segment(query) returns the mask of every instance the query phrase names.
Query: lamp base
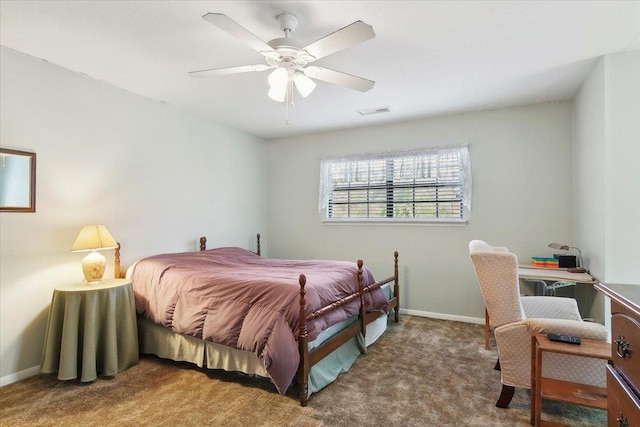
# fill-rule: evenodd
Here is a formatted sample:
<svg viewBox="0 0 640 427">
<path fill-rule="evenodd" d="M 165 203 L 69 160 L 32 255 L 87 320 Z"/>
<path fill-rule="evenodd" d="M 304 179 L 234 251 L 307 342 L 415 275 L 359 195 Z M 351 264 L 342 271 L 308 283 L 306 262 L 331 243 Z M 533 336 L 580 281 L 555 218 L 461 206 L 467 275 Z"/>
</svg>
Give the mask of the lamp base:
<svg viewBox="0 0 640 427">
<path fill-rule="evenodd" d="M 106 264 L 106 258 L 101 254 L 95 251 L 88 254 L 82 261 L 82 266 L 84 277 L 86 282 L 90 284 L 98 283 L 102 282 L 105 270 Z"/>
</svg>

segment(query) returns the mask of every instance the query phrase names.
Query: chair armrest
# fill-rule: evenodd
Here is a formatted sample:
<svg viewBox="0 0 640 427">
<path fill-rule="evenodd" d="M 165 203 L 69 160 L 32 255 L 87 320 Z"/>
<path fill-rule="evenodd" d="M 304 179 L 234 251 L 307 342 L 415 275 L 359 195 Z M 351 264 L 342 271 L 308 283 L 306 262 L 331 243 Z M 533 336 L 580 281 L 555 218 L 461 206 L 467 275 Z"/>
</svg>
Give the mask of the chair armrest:
<svg viewBox="0 0 640 427">
<path fill-rule="evenodd" d="M 523 321 L 528 327 L 530 334 L 541 334 L 552 333 L 576 336 L 585 339 L 604 341 L 608 341 L 608 332 L 603 325 L 596 323 L 580 321 L 561 319 L 531 318 Z"/>
<path fill-rule="evenodd" d="M 497 327 L 494 332 L 499 355 L 501 370 L 501 382 L 506 385 L 529 388 L 531 376 L 530 366 L 531 362 L 531 338 L 533 334 L 556 333 L 577 336 L 584 339 L 607 341 L 608 334 L 604 326 L 596 323 L 561 319 L 527 319 Z M 576 373 L 571 368 L 577 366 L 589 374 L 585 375 L 581 374 L 577 375 L 580 380 L 577 382 L 601 386 L 606 386 L 605 373 L 606 361 L 563 355 L 551 355 L 554 362 L 546 364 L 543 370 L 545 376 L 567 381 L 576 380 Z M 595 380 L 587 378 L 593 375 L 597 376 Z"/>
<path fill-rule="evenodd" d="M 501 372 L 501 382 L 505 385 L 528 388 L 530 387 L 530 369 L 525 368 L 530 366 L 530 351 L 531 337 L 528 324 L 523 321 L 506 324 L 494 329 L 494 334 L 497 346 L 499 356 Z"/>
<path fill-rule="evenodd" d="M 527 296 L 521 298 L 522 307 L 526 318 L 541 318 L 562 319 L 580 321 L 582 320 L 577 304 L 576 300 L 572 298 L 567 298 L 543 296 Z"/>
</svg>

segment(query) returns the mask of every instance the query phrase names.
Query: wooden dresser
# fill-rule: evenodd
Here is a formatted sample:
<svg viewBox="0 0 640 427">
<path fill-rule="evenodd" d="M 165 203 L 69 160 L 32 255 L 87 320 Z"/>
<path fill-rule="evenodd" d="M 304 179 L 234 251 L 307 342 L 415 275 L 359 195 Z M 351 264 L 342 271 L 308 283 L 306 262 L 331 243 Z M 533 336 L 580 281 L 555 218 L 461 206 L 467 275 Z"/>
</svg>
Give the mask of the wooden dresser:
<svg viewBox="0 0 640 427">
<path fill-rule="evenodd" d="M 640 427 L 640 285 L 596 284 L 595 288 L 611 298 L 611 326 L 612 358 L 611 363 L 607 368 L 608 419 L 608 427 L 627 427 L 633 426 Z"/>
</svg>

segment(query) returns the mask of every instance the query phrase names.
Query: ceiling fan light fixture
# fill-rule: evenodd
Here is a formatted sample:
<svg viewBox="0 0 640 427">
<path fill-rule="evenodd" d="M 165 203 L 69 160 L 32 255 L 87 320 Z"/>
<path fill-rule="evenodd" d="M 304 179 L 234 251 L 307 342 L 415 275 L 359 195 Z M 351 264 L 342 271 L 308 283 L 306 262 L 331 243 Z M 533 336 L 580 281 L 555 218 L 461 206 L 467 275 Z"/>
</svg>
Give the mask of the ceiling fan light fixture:
<svg viewBox="0 0 640 427">
<path fill-rule="evenodd" d="M 286 86 L 283 88 L 275 88 L 273 87 L 269 89 L 268 95 L 270 98 L 278 102 L 283 102 L 285 101 L 286 91 Z"/>
<path fill-rule="evenodd" d="M 294 81 L 296 87 L 302 96 L 306 98 L 316 87 L 316 83 L 311 79 L 305 75 L 299 72 L 295 72 Z"/>
<path fill-rule="evenodd" d="M 287 86 L 289 78 L 288 71 L 283 68 L 277 68 L 269 75 L 268 82 L 270 86 L 270 89 L 267 95 L 274 100 L 280 102 L 284 102 L 287 90 Z"/>
<path fill-rule="evenodd" d="M 268 80 L 269 85 L 273 88 L 278 88 L 282 86 L 286 87 L 288 80 L 288 71 L 283 68 L 277 68 L 269 75 Z"/>
</svg>

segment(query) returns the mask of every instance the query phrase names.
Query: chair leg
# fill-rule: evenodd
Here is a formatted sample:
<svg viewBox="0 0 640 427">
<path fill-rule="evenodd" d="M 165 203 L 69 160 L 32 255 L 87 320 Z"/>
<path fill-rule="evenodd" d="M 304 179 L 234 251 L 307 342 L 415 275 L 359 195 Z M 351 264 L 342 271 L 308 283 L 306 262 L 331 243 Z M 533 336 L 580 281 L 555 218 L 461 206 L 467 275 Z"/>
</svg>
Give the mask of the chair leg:
<svg viewBox="0 0 640 427">
<path fill-rule="evenodd" d="M 514 395 L 515 391 L 515 387 L 509 386 L 503 384 L 502 388 L 501 393 L 496 403 L 496 407 L 501 408 L 508 408 L 509 405 Z"/>
<path fill-rule="evenodd" d="M 498 358 L 494 367 L 494 370 L 499 371 L 501 371 L 500 360 L 499 358 Z"/>
</svg>

